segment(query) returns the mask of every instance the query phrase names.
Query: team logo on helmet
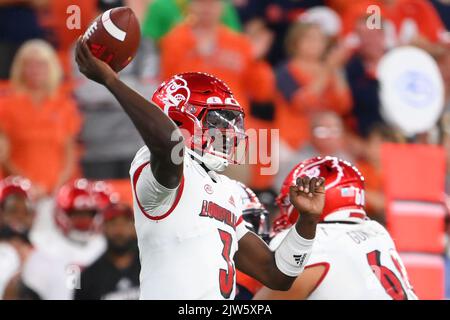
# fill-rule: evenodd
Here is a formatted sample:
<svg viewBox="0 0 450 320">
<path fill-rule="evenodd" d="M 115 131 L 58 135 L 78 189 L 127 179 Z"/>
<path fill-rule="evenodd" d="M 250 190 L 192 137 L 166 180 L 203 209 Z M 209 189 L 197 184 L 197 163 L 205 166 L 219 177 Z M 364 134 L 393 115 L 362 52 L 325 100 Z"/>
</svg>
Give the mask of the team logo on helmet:
<svg viewBox="0 0 450 320">
<path fill-rule="evenodd" d="M 161 100 L 164 104 L 164 112 L 168 112 L 170 107 L 180 107 L 189 100 L 190 96 L 190 89 L 188 88 L 186 80 L 180 77 L 174 76 L 168 83 L 164 85 L 161 91 L 158 95 L 157 98 Z"/>
<path fill-rule="evenodd" d="M 314 167 L 309 169 L 308 169 L 304 171 L 304 175 L 308 176 L 310 178 L 316 177 L 316 178 L 320 176 L 320 171 L 319 167 Z"/>
</svg>

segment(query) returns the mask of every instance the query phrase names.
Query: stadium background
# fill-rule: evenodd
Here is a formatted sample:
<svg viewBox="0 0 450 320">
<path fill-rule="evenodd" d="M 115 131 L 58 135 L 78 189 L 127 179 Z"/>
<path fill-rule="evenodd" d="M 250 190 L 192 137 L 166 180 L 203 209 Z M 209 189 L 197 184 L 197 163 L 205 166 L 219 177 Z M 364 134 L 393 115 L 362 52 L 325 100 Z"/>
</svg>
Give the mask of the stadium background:
<svg viewBox="0 0 450 320">
<path fill-rule="evenodd" d="M 298 1 L 242 0 L 224 1 L 220 27 L 214 21 L 214 0 L 133 0 L 126 1 L 12 0 L 0 2 L 0 177 L 21 174 L 32 181 L 34 198 L 38 209 L 36 221 L 42 233 L 53 218 L 53 197 L 63 184 L 73 179 L 83 177 L 94 180 L 106 180 L 121 196 L 121 202 L 131 204 L 131 194 L 128 175 L 129 164 L 142 142 L 127 117 L 105 89 L 83 78 L 74 66 L 73 43 L 99 13 L 115 6 L 129 5 L 140 19 L 142 30 L 141 46 L 135 61 L 121 73 L 121 78 L 148 98 L 161 81 L 176 73 L 195 70 L 211 73 L 227 82 L 246 111 L 246 129 L 280 129 L 280 143 L 273 147 L 268 140 L 260 145 L 280 150 L 280 172 L 276 175 L 261 175 L 260 171 L 267 163 L 230 168 L 228 174 L 252 187 L 275 217 L 276 209 L 273 203 L 283 179 L 293 165 L 313 155 L 335 155 L 355 163 L 366 177 L 367 209 L 370 217 L 386 224 L 396 242 L 420 298 L 450 298 L 450 255 L 448 217 L 450 183 L 446 161 L 450 153 L 450 40 L 450 2 L 443 0 L 310 0 Z M 407 137 L 385 122 L 380 111 L 379 83 L 376 73 L 377 64 L 386 52 L 402 45 L 412 45 L 426 50 L 437 62 L 444 82 L 445 104 L 439 121 L 429 131 Z M 380 7 L 383 23 L 390 23 L 394 31 L 387 33 L 387 28 L 369 29 L 366 23 L 370 4 Z M 33 87 L 33 82 L 50 82 L 56 88 L 51 94 Z M 78 10 L 71 5 L 79 7 L 81 25 L 76 29 L 68 19 Z M 43 79 L 39 67 L 50 71 Z M 46 48 L 48 43 L 56 54 Z"/>
</svg>

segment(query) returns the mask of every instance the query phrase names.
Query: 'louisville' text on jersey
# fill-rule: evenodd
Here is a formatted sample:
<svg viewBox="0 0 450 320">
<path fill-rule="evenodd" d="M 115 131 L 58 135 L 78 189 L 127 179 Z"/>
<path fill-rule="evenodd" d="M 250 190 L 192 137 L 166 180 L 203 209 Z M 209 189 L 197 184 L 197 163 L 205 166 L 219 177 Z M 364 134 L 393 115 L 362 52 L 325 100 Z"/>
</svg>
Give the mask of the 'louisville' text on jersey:
<svg viewBox="0 0 450 320">
<path fill-rule="evenodd" d="M 235 214 L 229 210 L 211 201 L 203 200 L 201 212 L 200 212 L 199 216 L 204 217 L 208 217 L 213 218 L 230 226 L 234 229 L 236 228 L 236 221 L 237 219 Z"/>
</svg>

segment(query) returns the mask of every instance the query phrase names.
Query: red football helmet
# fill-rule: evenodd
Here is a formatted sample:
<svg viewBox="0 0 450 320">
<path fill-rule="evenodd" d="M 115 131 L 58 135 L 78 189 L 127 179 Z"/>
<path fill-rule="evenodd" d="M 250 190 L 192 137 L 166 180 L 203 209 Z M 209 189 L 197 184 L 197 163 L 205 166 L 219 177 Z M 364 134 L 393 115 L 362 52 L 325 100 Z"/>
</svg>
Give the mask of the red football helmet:
<svg viewBox="0 0 450 320">
<path fill-rule="evenodd" d="M 179 127 L 183 133 L 188 151 L 195 151 L 189 153 L 203 162 L 210 170 L 223 171 L 229 163 L 238 163 L 243 157 L 246 150 L 246 136 L 244 132 L 244 117 L 243 110 L 226 84 L 215 77 L 204 73 L 196 72 L 189 72 L 176 75 L 161 84 L 152 97 L 152 102 L 161 108 Z"/>
<path fill-rule="evenodd" d="M 365 218 L 364 205 L 364 178 L 357 168 L 350 163 L 334 157 L 326 156 L 328 157 L 315 157 L 302 162 L 295 167 L 289 174 L 285 180 L 282 187 L 281 192 L 276 201 L 280 209 L 280 217 L 274 221 L 273 231 L 277 232 L 290 226 L 296 222 L 298 217 L 298 213 L 289 201 L 289 187 L 296 184 L 296 179 L 303 176 L 316 177 L 320 176 L 325 178 L 325 196 L 326 202 L 321 217 L 321 221 L 328 220 L 332 213 L 335 220 L 350 220 Z"/>
<path fill-rule="evenodd" d="M 32 198 L 30 194 L 32 185 L 30 180 L 19 176 L 10 176 L 0 181 L 0 225 L 3 229 L 3 231 L 8 230 L 10 237 L 18 236 L 23 240 L 29 242 L 28 235 L 33 223 L 35 213 L 33 204 L 31 200 Z M 14 207 L 6 207 L 6 200 L 12 196 L 16 196 L 20 197 L 20 202 L 25 206 Z"/>
<path fill-rule="evenodd" d="M 56 202 L 55 220 L 57 225 L 68 238 L 74 241 L 85 243 L 91 236 L 99 231 L 102 221 L 100 211 L 114 202 L 115 195 L 109 185 L 102 181 L 92 182 L 85 179 L 78 179 L 74 181 L 66 184 L 58 191 Z M 82 212 L 84 213 L 74 219 L 75 215 Z"/>
<path fill-rule="evenodd" d="M 0 181 L 0 203 L 2 203 L 8 196 L 18 194 L 23 196 L 28 199 L 30 199 L 31 181 L 25 178 L 18 176 L 10 176 Z"/>
<path fill-rule="evenodd" d="M 241 200 L 242 210 L 242 215 L 244 220 L 251 226 L 251 230 L 262 238 L 263 240 L 268 241 L 269 239 L 270 228 L 269 227 L 269 212 L 261 202 L 254 192 L 248 187 L 244 184 L 238 181 L 233 180 L 234 183 L 236 183 Z"/>
</svg>

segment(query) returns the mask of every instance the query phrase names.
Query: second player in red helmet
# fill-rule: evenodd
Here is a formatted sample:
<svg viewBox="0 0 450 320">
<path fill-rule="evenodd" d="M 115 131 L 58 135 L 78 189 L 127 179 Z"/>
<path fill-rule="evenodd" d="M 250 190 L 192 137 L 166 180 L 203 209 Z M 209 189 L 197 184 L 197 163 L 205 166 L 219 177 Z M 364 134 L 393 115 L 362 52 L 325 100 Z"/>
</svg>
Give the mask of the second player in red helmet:
<svg viewBox="0 0 450 320">
<path fill-rule="evenodd" d="M 302 162 L 293 169 L 286 178 L 282 186 L 280 194 L 277 198 L 277 203 L 280 209 L 280 216 L 274 223 L 274 229 L 281 228 L 287 223 L 290 224 L 294 223 L 298 218 L 298 213 L 289 202 L 289 189 L 298 177 L 316 177 L 321 176 L 326 179 L 325 192 L 326 190 L 326 202 L 320 218 L 323 222 L 323 220 L 335 219 L 336 216 L 346 220 L 365 218 L 364 204 L 364 178 L 357 168 L 350 163 L 339 159 L 335 157 L 315 157 Z"/>
<path fill-rule="evenodd" d="M 66 237 L 73 241 L 81 243 L 87 242 L 91 237 L 100 231 L 102 221 L 101 210 L 112 203 L 114 195 L 105 182 L 101 181 L 92 182 L 86 179 L 78 179 L 64 185 L 58 192 L 56 200 L 55 222 Z"/>
<path fill-rule="evenodd" d="M 134 213 L 141 263 L 141 299 L 233 299 L 235 295 L 236 267 L 271 288 L 285 290 L 289 288 L 297 276 L 301 273 L 310 253 L 316 229 L 316 225 L 324 204 L 323 179 L 316 177 L 295 183 L 291 188 L 291 203 L 302 214 L 276 252 L 272 252 L 263 240 L 244 226 L 241 207 L 230 179 L 218 173 L 224 170 L 229 163 L 239 163 L 239 147 L 245 140 L 242 109 L 229 88 L 220 80 L 210 75 L 196 72 L 175 75 L 162 84 L 150 101 L 141 96 L 119 79 L 117 75 L 108 65 L 92 56 L 85 43 L 80 39 L 77 44 L 76 58 L 80 71 L 89 78 L 105 86 L 114 95 L 130 118 L 145 142 L 145 146 L 138 151 L 132 163 L 130 173 L 134 199 Z"/>
<path fill-rule="evenodd" d="M 102 210 L 111 204 L 118 201 L 118 196 L 109 184 L 103 181 L 92 181 L 85 179 L 77 179 L 63 185 L 58 192 L 56 196 L 52 219 L 49 224 L 36 229 L 32 234 L 32 239 L 37 247 L 61 258 L 69 265 L 75 267 L 83 267 L 88 265 L 97 259 L 106 249 L 106 242 L 101 230 L 103 219 L 102 214 Z"/>
<path fill-rule="evenodd" d="M 298 163 L 286 178 L 277 201 L 280 211 L 280 216 L 273 224 L 274 236 L 270 243 L 271 250 L 276 250 L 292 225 L 298 218 L 299 213 L 289 204 L 289 187 L 293 181 L 320 176 L 325 177 L 325 193 L 326 203 L 317 228 L 316 237 L 310 258 L 305 267 L 305 271 L 297 278 L 289 291 L 284 292 L 263 288 L 255 295 L 255 299 L 317 299 L 321 300 L 338 299 L 393 299 L 397 300 L 416 299 L 401 259 L 389 234 L 383 226 L 367 217 L 364 210 L 364 179 L 359 170 L 350 163 L 334 157 L 317 157 Z"/>
</svg>

